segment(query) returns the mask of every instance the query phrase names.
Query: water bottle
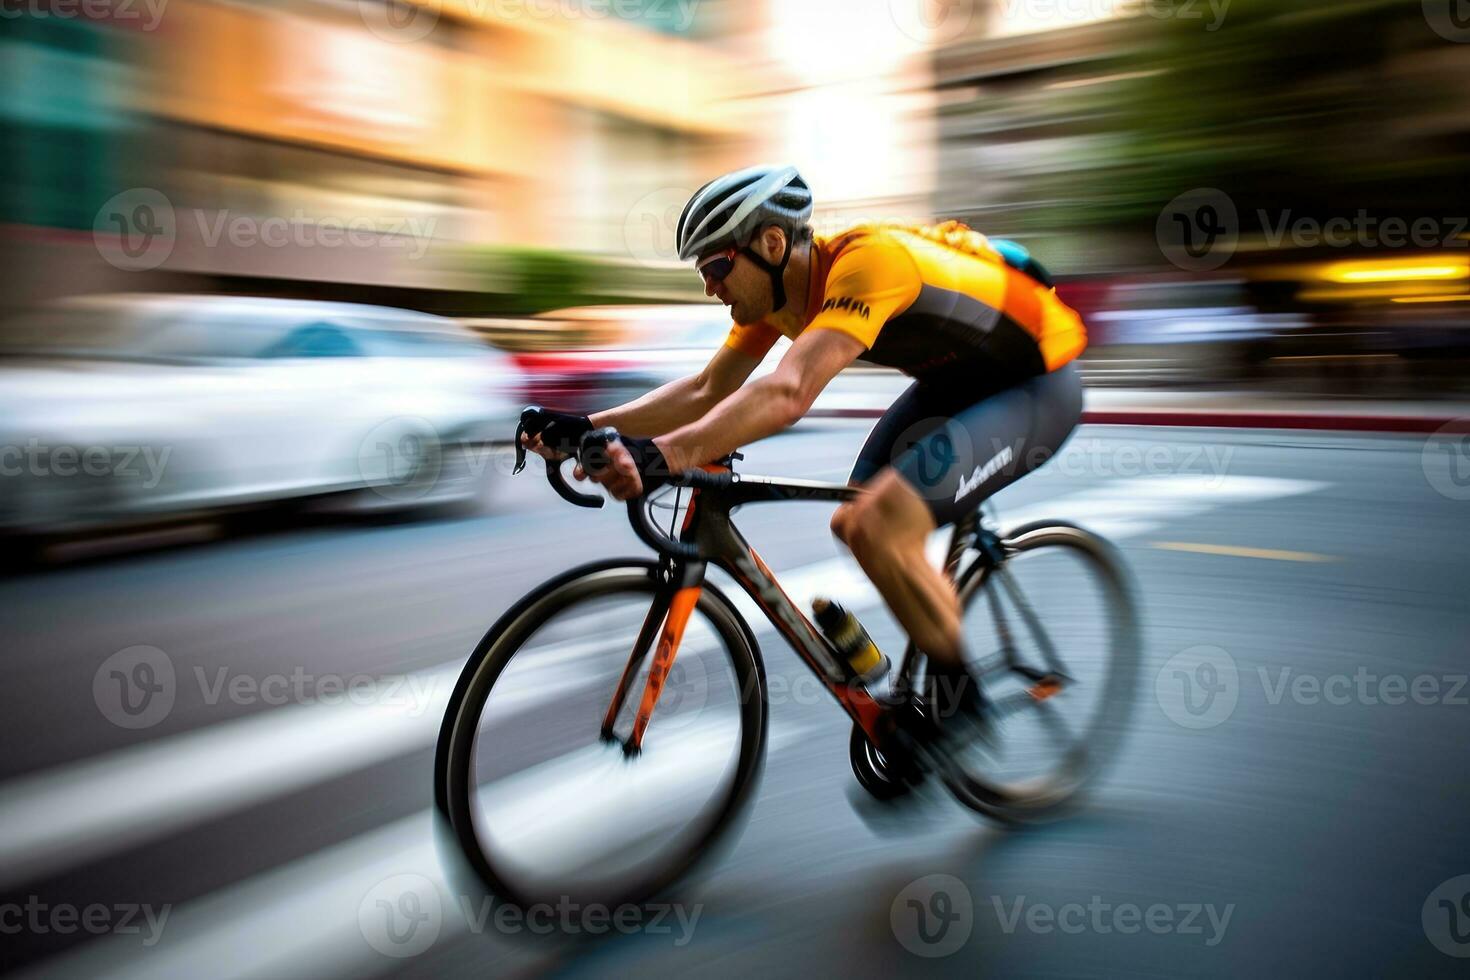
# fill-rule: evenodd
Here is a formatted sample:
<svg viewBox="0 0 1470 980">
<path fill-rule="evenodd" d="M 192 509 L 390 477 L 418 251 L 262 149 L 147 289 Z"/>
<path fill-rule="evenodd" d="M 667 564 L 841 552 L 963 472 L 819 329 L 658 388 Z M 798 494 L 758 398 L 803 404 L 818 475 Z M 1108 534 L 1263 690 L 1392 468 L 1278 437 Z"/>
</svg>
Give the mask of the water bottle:
<svg viewBox="0 0 1470 980">
<path fill-rule="evenodd" d="M 817 624 L 839 652 L 852 676 L 866 685 L 881 679 L 889 670 L 890 660 L 879 651 L 867 632 L 855 616 L 836 602 L 818 597 L 813 600 L 812 607 Z"/>
</svg>

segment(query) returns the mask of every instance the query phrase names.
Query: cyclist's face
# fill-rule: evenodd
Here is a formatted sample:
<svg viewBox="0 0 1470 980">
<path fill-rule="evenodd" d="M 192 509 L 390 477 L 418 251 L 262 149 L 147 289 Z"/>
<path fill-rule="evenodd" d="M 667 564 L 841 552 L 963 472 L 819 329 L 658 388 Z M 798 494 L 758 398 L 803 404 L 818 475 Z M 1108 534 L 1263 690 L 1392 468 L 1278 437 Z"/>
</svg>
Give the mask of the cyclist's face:
<svg viewBox="0 0 1470 980">
<path fill-rule="evenodd" d="M 771 313 L 774 299 L 769 277 L 740 250 L 730 249 L 701 257 L 696 264 L 705 284 L 706 295 L 715 297 L 730 308 L 732 319 L 741 324 L 754 323 Z M 763 243 L 758 240 L 752 247 L 760 248 Z"/>
<path fill-rule="evenodd" d="M 697 264 L 704 281 L 706 295 L 716 297 L 729 308 L 733 319 L 738 323 L 753 322 L 765 314 L 760 311 L 760 288 L 765 279 L 745 255 L 733 249 L 703 257 Z"/>
</svg>

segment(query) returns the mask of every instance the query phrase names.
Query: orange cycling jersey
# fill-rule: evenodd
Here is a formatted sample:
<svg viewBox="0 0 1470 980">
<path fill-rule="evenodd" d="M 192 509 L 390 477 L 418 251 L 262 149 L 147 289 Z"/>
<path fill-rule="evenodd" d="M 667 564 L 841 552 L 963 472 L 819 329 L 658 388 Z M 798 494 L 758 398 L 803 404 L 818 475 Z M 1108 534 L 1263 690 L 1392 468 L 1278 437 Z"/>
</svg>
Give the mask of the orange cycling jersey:
<svg viewBox="0 0 1470 980">
<path fill-rule="evenodd" d="M 833 329 L 854 337 L 868 348 L 859 360 L 895 368 L 924 382 L 943 386 L 1002 385 L 1054 371 L 1072 361 L 1086 347 L 1086 333 L 1079 315 L 1058 298 L 1054 290 L 1014 267 L 980 234 L 955 221 L 936 226 L 861 225 L 831 237 L 817 236 L 813 241 L 811 286 L 800 325 L 777 325 L 767 320 L 733 327 L 725 345 L 755 357 L 763 357 L 782 334 L 794 338 L 809 329 Z"/>
</svg>

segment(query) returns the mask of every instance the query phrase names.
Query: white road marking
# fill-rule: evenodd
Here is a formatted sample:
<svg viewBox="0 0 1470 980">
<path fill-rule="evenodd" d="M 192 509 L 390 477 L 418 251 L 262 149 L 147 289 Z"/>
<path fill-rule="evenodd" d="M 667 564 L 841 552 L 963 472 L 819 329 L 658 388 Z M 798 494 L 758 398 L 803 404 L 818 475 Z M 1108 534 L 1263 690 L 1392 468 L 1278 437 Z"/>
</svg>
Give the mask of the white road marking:
<svg viewBox="0 0 1470 980">
<path fill-rule="evenodd" d="M 370 946 L 359 924 L 359 909 L 373 887 L 398 875 L 421 875 L 438 894 L 440 907 L 434 948 L 443 948 L 456 936 L 474 928 L 470 922 L 481 913 L 481 896 L 461 896 L 445 873 L 434 832 L 434 813 L 427 809 L 351 839 L 336 843 L 287 865 L 254 876 L 173 909 L 163 927 L 162 940 L 150 948 L 142 947 L 137 936 L 108 935 L 41 962 L 23 977 L 105 977 L 114 980 L 191 980 L 198 978 L 363 976 L 409 961 L 389 959 Z M 643 785 L 665 797 L 677 772 L 686 774 L 725 760 L 705 750 L 716 733 L 695 729 L 639 759 L 653 764 Z M 515 791 L 533 792 L 521 805 L 520 813 L 547 813 L 581 800 L 586 784 L 533 788 L 531 770 L 509 781 Z M 768 744 L 771 754 L 809 738 L 809 729 L 774 724 Z M 545 764 L 548 769 L 581 762 L 574 752 Z M 508 960 L 522 955 L 515 946 L 501 948 Z M 494 916 L 485 918 L 485 931 L 494 935 Z"/>
<path fill-rule="evenodd" d="M 282 708 L 98 756 L 6 783 L 0 805 L 0 888 L 68 869 L 347 773 L 432 746 L 461 663 L 457 661 L 412 675 L 427 698 L 407 705 L 313 705 Z M 1328 485 L 1317 482 L 1259 477 L 1200 475 L 1119 480 L 1100 487 L 1035 503 L 1001 515 L 1004 528 L 1044 517 L 1073 519 L 1117 541 L 1217 507 L 1306 494 Z M 856 610 L 880 601 L 855 561 L 845 555 L 777 574 L 791 598 L 805 608 L 817 593 L 837 597 Z M 557 696 L 589 680 L 578 662 L 600 644 L 577 642 L 546 651 L 547 663 L 523 691 L 497 692 L 502 696 L 536 699 Z M 766 624 L 753 601 L 738 591 L 731 597 L 758 630 Z M 931 560 L 941 561 L 946 541 L 942 531 L 930 543 Z"/>
</svg>

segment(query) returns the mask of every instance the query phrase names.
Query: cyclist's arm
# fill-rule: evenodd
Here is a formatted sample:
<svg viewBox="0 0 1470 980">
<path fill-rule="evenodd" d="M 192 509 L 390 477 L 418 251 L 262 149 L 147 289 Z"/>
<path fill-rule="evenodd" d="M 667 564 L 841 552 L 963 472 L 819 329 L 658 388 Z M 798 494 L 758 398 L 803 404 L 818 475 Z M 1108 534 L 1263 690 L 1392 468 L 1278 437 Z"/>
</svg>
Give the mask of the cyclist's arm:
<svg viewBox="0 0 1470 980">
<path fill-rule="evenodd" d="M 892 242 L 876 239 L 837 258 L 828 277 L 821 311 L 798 336 L 774 373 L 745 386 L 695 423 L 681 427 L 656 441 L 672 471 L 687 469 L 718 458 L 746 444 L 785 430 L 805 415 L 826 384 L 874 343 L 883 324 L 914 301 L 922 286 L 916 265 L 906 252 Z"/>
<path fill-rule="evenodd" d="M 668 383 L 628 403 L 590 416 L 594 427 L 615 426 L 622 434 L 641 437 L 659 436 L 696 421 L 741 387 L 760 363 L 760 357 L 723 345 L 700 372 Z"/>
<path fill-rule="evenodd" d="M 849 334 L 830 329 L 807 329 L 795 340 L 774 372 L 756 380 L 725 398 L 700 419 L 676 429 L 656 442 L 671 470 L 677 472 L 719 458 L 740 447 L 787 429 L 805 415 L 818 395 L 837 374 L 863 353 L 867 346 Z"/>
</svg>

